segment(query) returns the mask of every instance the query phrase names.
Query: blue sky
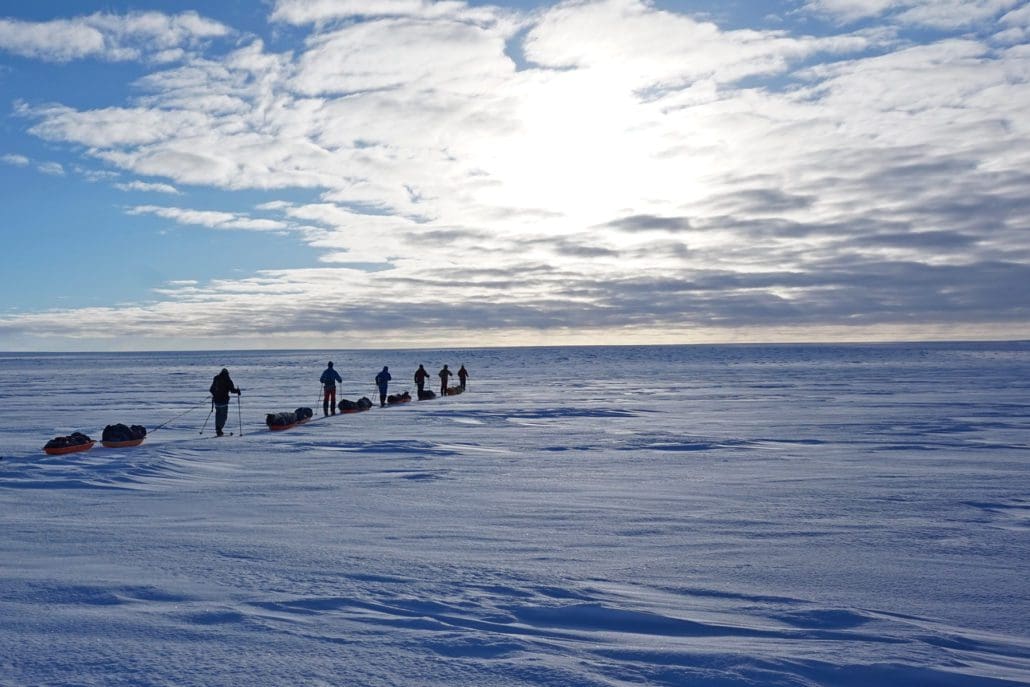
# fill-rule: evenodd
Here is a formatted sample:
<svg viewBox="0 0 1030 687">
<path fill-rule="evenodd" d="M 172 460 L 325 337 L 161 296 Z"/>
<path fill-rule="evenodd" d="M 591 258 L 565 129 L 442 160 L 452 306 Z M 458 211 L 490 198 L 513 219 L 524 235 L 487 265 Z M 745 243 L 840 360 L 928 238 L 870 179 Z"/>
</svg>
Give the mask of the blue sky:
<svg viewBox="0 0 1030 687">
<path fill-rule="evenodd" d="M 153 1 L 0 4 L 0 176 L 3 192 L 0 350 L 40 350 L 327 346 L 467 346 L 512 344 L 1016 338 L 1030 337 L 1030 122 L 1030 5 L 1012 0 L 799 0 L 779 3 L 606 0 L 591 2 L 493 4 L 410 0 L 282 0 L 206 3 Z"/>
</svg>

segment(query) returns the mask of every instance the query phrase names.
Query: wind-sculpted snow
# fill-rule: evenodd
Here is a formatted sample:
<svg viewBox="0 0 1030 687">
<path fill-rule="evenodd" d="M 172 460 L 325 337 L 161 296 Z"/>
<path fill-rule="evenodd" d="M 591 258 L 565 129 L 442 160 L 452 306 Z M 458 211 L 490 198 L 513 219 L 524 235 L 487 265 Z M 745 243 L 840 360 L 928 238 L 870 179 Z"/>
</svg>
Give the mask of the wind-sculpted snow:
<svg viewBox="0 0 1030 687">
<path fill-rule="evenodd" d="M 785 685 L 1018 685 L 1030 683 L 1030 592 L 1025 575 L 1030 553 L 1030 411 L 1030 346 L 1021 343 L 818 347 L 685 347 L 328 353 L 306 352 L 4 356 L 0 384 L 9 422 L 1 431 L 0 685 Z M 280 407 L 317 406 L 318 376 L 330 357 L 344 376 L 342 397 L 370 395 L 370 377 L 386 363 L 398 381 L 418 366 L 467 365 L 473 376 L 463 395 L 311 421 L 284 432 L 268 432 L 263 414 Z M 139 446 L 48 457 L 39 450 L 50 437 L 79 430 L 94 436 L 114 421 L 148 426 L 147 440 Z M 226 425 L 236 436 L 213 439 L 205 394 L 212 376 L 225 365 L 245 392 Z M 414 387 L 400 380 L 391 392 Z"/>
</svg>

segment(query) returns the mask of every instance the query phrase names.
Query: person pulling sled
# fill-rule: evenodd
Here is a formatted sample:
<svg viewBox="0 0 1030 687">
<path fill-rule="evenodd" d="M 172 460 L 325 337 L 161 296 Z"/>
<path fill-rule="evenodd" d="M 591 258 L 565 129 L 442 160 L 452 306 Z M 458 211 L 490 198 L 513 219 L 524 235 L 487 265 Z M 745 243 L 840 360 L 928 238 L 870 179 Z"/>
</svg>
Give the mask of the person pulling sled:
<svg viewBox="0 0 1030 687">
<path fill-rule="evenodd" d="M 420 364 L 418 369 L 415 373 L 414 378 L 418 393 L 418 397 L 421 399 L 426 381 L 431 377 L 422 364 Z"/>
<path fill-rule="evenodd" d="M 234 385 L 227 369 L 223 368 L 219 374 L 215 376 L 209 390 L 212 396 L 212 405 L 215 412 L 215 428 L 217 436 L 223 436 L 223 429 L 228 417 L 229 394 L 234 393 L 240 396 L 242 391 Z"/>
<path fill-rule="evenodd" d="M 380 406 L 385 408 L 387 396 L 388 382 L 392 379 L 387 366 L 384 366 L 382 370 L 375 376 L 375 382 L 378 388 L 380 397 Z"/>
<path fill-rule="evenodd" d="M 440 394 L 442 397 L 447 395 L 448 382 L 453 373 L 453 372 L 449 370 L 447 365 L 445 364 L 438 374 L 441 380 L 441 389 Z"/>
<path fill-rule="evenodd" d="M 326 369 L 320 377 L 320 381 L 323 386 L 323 416 L 329 415 L 331 410 L 332 415 L 336 415 L 336 383 L 342 383 L 342 379 L 338 372 L 333 369 L 333 362 L 329 361 Z"/>
</svg>

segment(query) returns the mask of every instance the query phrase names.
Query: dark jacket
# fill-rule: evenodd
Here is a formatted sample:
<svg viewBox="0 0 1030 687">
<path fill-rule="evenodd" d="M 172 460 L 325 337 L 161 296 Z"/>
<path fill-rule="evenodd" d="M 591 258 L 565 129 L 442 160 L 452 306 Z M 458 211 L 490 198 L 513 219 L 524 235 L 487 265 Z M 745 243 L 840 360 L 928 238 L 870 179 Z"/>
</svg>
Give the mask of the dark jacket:
<svg viewBox="0 0 1030 687">
<path fill-rule="evenodd" d="M 327 386 L 334 387 L 337 382 L 342 383 L 342 378 L 336 370 L 332 368 L 327 368 L 322 374 L 320 378 L 321 383 Z"/>
<path fill-rule="evenodd" d="M 423 382 L 430 377 L 429 373 L 420 365 L 414 376 L 414 382 L 419 383 Z"/>
<path fill-rule="evenodd" d="M 227 404 L 229 401 L 229 394 L 234 393 L 239 394 L 240 390 L 236 387 L 231 379 L 227 370 L 224 370 L 214 377 L 213 382 L 209 390 L 212 395 L 215 404 Z"/>
<path fill-rule="evenodd" d="M 376 375 L 375 380 L 376 383 L 380 389 L 386 389 L 388 382 L 393 378 L 385 367 L 381 372 Z"/>
</svg>

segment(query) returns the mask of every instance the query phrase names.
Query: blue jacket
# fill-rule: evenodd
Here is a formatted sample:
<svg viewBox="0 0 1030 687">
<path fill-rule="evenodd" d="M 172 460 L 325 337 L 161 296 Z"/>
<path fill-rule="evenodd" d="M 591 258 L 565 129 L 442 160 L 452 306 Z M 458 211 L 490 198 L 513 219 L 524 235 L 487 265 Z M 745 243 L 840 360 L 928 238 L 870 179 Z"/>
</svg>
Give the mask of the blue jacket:
<svg viewBox="0 0 1030 687">
<path fill-rule="evenodd" d="M 336 370 L 332 368 L 328 368 L 321 374 L 320 381 L 323 385 L 334 386 L 336 382 L 342 383 L 342 378 Z"/>
<path fill-rule="evenodd" d="M 392 379 L 392 377 L 389 372 L 384 369 L 384 370 L 377 374 L 375 378 L 375 382 L 381 389 L 385 389 L 387 387 L 387 383 Z"/>
</svg>

